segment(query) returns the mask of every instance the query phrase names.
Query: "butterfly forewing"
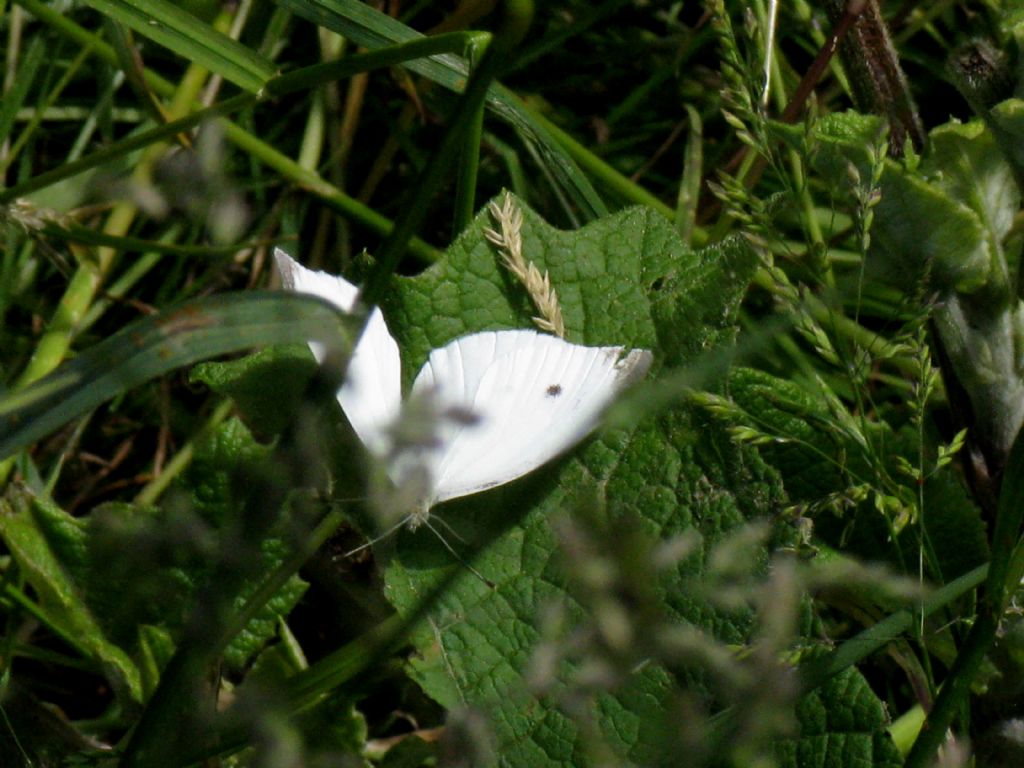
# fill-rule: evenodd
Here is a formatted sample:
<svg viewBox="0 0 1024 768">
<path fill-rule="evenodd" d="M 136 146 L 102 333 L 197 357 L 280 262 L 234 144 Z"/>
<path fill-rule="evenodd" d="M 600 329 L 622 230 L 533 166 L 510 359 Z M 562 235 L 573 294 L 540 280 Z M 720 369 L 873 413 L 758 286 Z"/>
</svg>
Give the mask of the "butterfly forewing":
<svg viewBox="0 0 1024 768">
<path fill-rule="evenodd" d="M 639 350 L 623 358 L 619 347 L 585 347 L 531 331 L 518 330 L 476 334 L 458 339 L 432 354 L 413 388 L 433 387 L 442 405 L 470 410 L 477 419 L 450 431 L 443 446 L 432 456 L 432 470 L 435 474 L 435 503 L 469 494 L 514 480 L 570 449 L 596 426 L 601 413 L 623 387 L 646 370 L 651 355 Z"/>
</svg>

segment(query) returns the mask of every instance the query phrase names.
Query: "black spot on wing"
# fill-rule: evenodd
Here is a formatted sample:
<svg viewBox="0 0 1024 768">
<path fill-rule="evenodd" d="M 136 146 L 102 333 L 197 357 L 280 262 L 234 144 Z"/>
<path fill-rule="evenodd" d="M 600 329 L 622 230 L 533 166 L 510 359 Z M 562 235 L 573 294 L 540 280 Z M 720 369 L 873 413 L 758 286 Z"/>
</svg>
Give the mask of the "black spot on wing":
<svg viewBox="0 0 1024 768">
<path fill-rule="evenodd" d="M 560 384 L 553 384 L 548 386 L 546 390 L 546 395 L 553 398 L 557 397 L 561 395 L 563 390 Z"/>
</svg>

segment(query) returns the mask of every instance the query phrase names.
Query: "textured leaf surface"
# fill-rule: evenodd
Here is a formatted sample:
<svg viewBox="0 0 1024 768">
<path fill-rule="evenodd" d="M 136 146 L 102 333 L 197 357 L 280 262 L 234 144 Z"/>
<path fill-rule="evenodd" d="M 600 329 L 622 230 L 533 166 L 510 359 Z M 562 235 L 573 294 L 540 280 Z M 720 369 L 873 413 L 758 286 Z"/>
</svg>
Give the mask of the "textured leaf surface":
<svg viewBox="0 0 1024 768">
<path fill-rule="evenodd" d="M 845 443 L 834 433 L 830 435 L 822 427 L 829 419 L 828 411 L 819 400 L 814 399 L 798 385 L 753 369 L 736 368 L 729 375 L 729 395 L 742 410 L 745 423 L 779 439 L 762 447 L 761 454 L 780 471 L 791 502 L 815 501 L 830 493 L 841 490 L 850 480 L 843 474 L 865 470 L 862 461 L 850 467 L 845 459 L 858 460 L 857 446 Z"/>
<path fill-rule="evenodd" d="M 0 534 L 36 593 L 49 620 L 103 666 L 113 683 L 135 701 L 142 698 L 143 677 L 149 690 L 166 657 L 168 637 L 180 630 L 211 572 L 210 546 L 238 513 L 233 475 L 239 464 L 264 457 L 269 449 L 255 443 L 243 425 L 235 419 L 222 425 L 199 446 L 185 484 L 190 489 L 190 514 L 165 513 L 126 504 L 108 505 L 87 518 L 75 518 L 45 501 L 11 492 L 0 503 Z M 229 645 L 223 657 L 230 668 L 239 669 L 276 634 L 278 618 L 289 613 L 305 590 L 306 584 L 296 576 L 289 580 Z M 234 603 L 237 610 L 256 586 L 257 579 L 274 568 L 289 551 L 283 539 L 270 538 L 261 543 L 256 574 Z"/>
<path fill-rule="evenodd" d="M 903 761 L 892 739 L 884 729 L 888 720 L 883 706 L 857 670 L 850 668 L 833 678 L 816 691 L 800 700 L 796 712 L 799 725 L 799 736 L 778 744 L 776 756 L 781 765 L 796 768 L 849 768 L 853 766 L 871 766 L 877 768 L 898 768 Z"/>
<path fill-rule="evenodd" d="M 273 346 L 236 361 L 200 363 L 189 372 L 191 381 L 205 384 L 217 393 L 231 398 L 241 413 L 246 416 L 247 425 L 259 435 L 276 435 L 285 429 L 301 400 L 306 387 L 316 370 L 316 364 L 306 346 Z"/>
<path fill-rule="evenodd" d="M 811 504 L 833 494 L 841 493 L 855 483 L 873 481 L 873 471 L 862 448 L 852 439 L 824 426 L 830 419 L 827 408 L 797 384 L 753 369 L 735 368 L 729 376 L 729 395 L 742 414 L 736 424 L 755 427 L 777 439 L 760 447 L 760 455 L 779 472 L 790 502 Z M 924 490 L 925 524 L 945 580 L 952 580 L 988 560 L 985 529 L 976 506 L 971 502 L 951 466 L 928 478 Z M 841 518 L 827 511 L 816 516 L 815 532 L 826 542 L 838 547 L 841 536 L 846 538 L 843 549 L 871 560 L 890 555 L 894 566 L 900 563 L 891 546 L 891 533 L 877 509 L 867 501 Z M 912 430 L 895 436 L 883 423 L 863 422 L 875 450 L 916 462 L 916 438 Z M 899 538 L 906 562 L 917 562 L 919 542 L 917 529 L 911 526 Z"/>
<path fill-rule="evenodd" d="M 248 429 L 237 420 L 231 420 L 220 426 L 214 434 L 199 450 L 189 470 L 186 482 L 192 493 L 194 507 L 200 517 L 218 529 L 229 529 L 243 519 L 246 512 L 238 503 L 237 473 L 241 464 L 264 460 L 270 452 L 268 448 L 255 442 Z M 232 641 L 224 652 L 225 663 L 238 670 L 276 634 L 278 620 L 289 613 L 306 589 L 306 582 L 295 575 L 274 595 Z M 253 553 L 259 564 L 250 570 L 251 575 L 246 588 L 235 600 L 235 609 L 239 611 L 264 576 L 273 571 L 292 550 L 282 538 L 272 537 L 263 540 L 259 553 Z M 196 576 L 201 580 L 205 574 L 201 569 Z"/>
<path fill-rule="evenodd" d="M 511 485 L 441 506 L 435 511 L 468 541 L 497 536 L 473 562 L 494 588 L 464 571 L 414 641 L 418 654 L 412 670 L 429 694 L 450 709 L 469 703 L 489 714 L 502 762 L 517 765 L 584 765 L 593 746 L 578 721 L 555 702 L 571 691 L 572 665 L 559 672 L 547 699 L 531 691 L 524 678 L 542 641 L 538 615 L 549 605 L 562 606 L 571 622 L 583 621 L 583 610 L 565 588 L 566 563 L 557 545 L 551 520 L 582 505 L 609 520 L 630 519 L 652 538 L 697 531 L 701 540 L 699 551 L 665 576 L 657 588 L 667 615 L 703 628 L 724 642 L 743 643 L 751 628 L 747 611 L 727 612 L 686 594 L 685 577 L 701 573 L 708 550 L 739 523 L 768 514 L 779 493 L 775 480 L 752 452 L 735 448 L 723 431 L 680 407 L 628 431 L 606 431 L 564 459 Z M 751 253 L 737 243 L 697 253 L 686 252 L 669 224 L 651 212 L 634 208 L 571 233 L 554 230 L 527 211 L 523 231 L 525 256 L 548 271 L 561 301 L 570 341 L 591 344 L 622 344 L 653 349 L 660 364 L 680 367 L 708 348 L 731 343 L 733 313 L 753 264 Z M 469 331 L 528 326 L 532 312 L 522 288 L 498 267 L 496 253 L 480 231 L 491 223 L 482 215 L 449 250 L 448 258 L 417 278 L 398 280 L 384 310 L 403 350 L 404 378 L 408 383 L 431 349 Z M 651 664 L 591 701 L 589 711 L 607 748 L 624 759 L 641 763 L 654 759 L 678 678 Z M 388 596 L 401 612 L 412 610 L 425 592 L 450 568 L 462 568 L 429 532 L 401 533 L 397 542 L 384 542 L 378 550 L 394 549 L 386 574 Z M 684 675 L 692 689 L 703 690 L 700 676 Z"/>
<path fill-rule="evenodd" d="M 137 645 L 150 672 L 161 665 L 147 658 L 153 652 L 152 633 L 158 626 L 175 638 L 207 589 L 217 559 L 225 549 L 253 574 L 234 603 L 239 610 L 262 576 L 271 571 L 287 555 L 287 546 L 281 538 L 271 537 L 261 542 L 259 553 L 237 549 L 229 537 L 243 512 L 238 501 L 237 473 L 241 467 L 263 460 L 270 450 L 254 441 L 248 430 L 236 419 L 225 422 L 198 444 L 193 461 L 177 489 L 182 495 L 172 499 L 162 510 L 144 509 L 125 504 L 102 507 L 90 521 L 91 538 L 86 543 L 88 568 L 79 578 L 88 585 L 87 598 L 118 643 L 133 650 Z M 239 669 L 276 634 L 278 618 L 288 614 L 305 590 L 305 582 L 294 576 L 259 612 L 225 650 L 224 659 L 229 668 Z M 150 636 L 139 643 L 138 624 L 150 625 Z"/>
<path fill-rule="evenodd" d="M 112 683 L 122 696 L 137 701 L 141 699 L 141 680 L 138 669 L 126 653 L 109 639 L 101 624 L 101 616 L 91 611 L 84 597 L 84 575 L 87 559 L 87 523 L 72 517 L 56 506 L 12 488 L 0 502 L 0 535 L 24 576 L 35 591 L 48 620 L 90 657 L 102 665 Z"/>
<path fill-rule="evenodd" d="M 907 279 L 916 284 L 928 277 L 931 285 L 941 290 L 969 291 L 978 289 L 989 277 L 995 254 L 983 207 L 985 198 L 1005 196 L 1007 179 L 1001 172 L 994 189 L 979 194 L 979 186 L 989 186 L 990 176 L 981 176 L 971 182 L 969 173 L 981 173 L 984 169 L 976 166 L 970 169 L 966 178 L 955 172 L 953 183 L 947 182 L 947 174 L 956 167 L 944 165 L 957 150 L 941 135 L 936 137 L 943 148 L 935 157 L 936 162 L 923 164 L 918 171 L 909 171 L 892 161 L 886 161 L 880 183 L 882 195 L 876 208 L 867 267 L 905 287 Z M 851 113 L 829 115 L 820 122 L 816 135 L 818 151 L 814 158 L 815 167 L 824 178 L 846 179 L 851 165 L 859 171 L 861 179 L 870 179 L 868 148 L 875 140 L 881 127 L 877 119 Z M 964 169 L 983 157 L 975 152 L 959 157 L 957 165 Z M 986 161 L 987 170 L 992 170 L 992 162 Z"/>
</svg>

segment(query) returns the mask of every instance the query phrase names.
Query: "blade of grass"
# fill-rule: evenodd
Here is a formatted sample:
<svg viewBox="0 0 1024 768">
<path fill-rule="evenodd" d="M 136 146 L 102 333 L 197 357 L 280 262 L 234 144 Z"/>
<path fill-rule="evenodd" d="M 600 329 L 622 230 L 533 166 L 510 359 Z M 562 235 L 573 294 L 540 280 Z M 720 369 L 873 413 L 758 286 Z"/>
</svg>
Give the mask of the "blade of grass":
<svg viewBox="0 0 1024 768">
<path fill-rule="evenodd" d="M 238 252 L 239 250 L 268 245 L 270 243 L 253 241 L 218 245 L 190 245 L 124 236 L 116 236 L 97 231 L 73 222 L 46 222 L 41 229 L 41 233 L 49 237 L 61 240 L 97 246 L 106 246 L 119 251 L 134 251 L 176 255 L 195 258 L 210 258 L 227 256 Z"/>
<path fill-rule="evenodd" d="M 0 458 L 6 457 L 120 393 L 171 370 L 209 358 L 258 346 L 318 340 L 334 349 L 347 348 L 352 337 L 351 322 L 330 305 L 312 297 L 280 292 L 250 292 L 220 295 L 188 302 L 176 308 L 135 322 L 91 348 L 26 389 L 8 394 L 0 403 Z"/>
<path fill-rule="evenodd" d="M 15 0 L 15 3 L 52 28 L 83 46 L 93 45 L 105 61 L 115 66 L 117 65 L 117 57 L 110 45 L 62 13 L 47 5 L 40 0 Z M 165 95 L 175 91 L 175 86 L 158 74 L 146 68 L 144 75 L 146 81 L 155 92 Z"/>
<path fill-rule="evenodd" d="M 531 199 L 530 187 L 517 150 L 494 134 L 488 133 L 483 137 L 487 145 L 501 158 L 505 165 L 505 170 L 508 175 L 510 188 L 515 195 L 522 200 L 527 201 Z"/>
<path fill-rule="evenodd" d="M 1014 574 L 1012 563 L 1021 538 L 1021 530 L 1024 523 L 1024 433 L 1019 433 L 1011 449 L 1003 476 L 991 544 L 991 558 L 983 594 L 978 602 L 975 620 L 945 680 L 925 723 L 906 760 L 906 768 L 922 768 L 932 763 L 936 752 L 945 739 L 947 730 L 959 712 L 974 680 L 995 640 L 1008 598 L 1018 584 L 1011 584 L 1007 577 Z"/>
<path fill-rule="evenodd" d="M 3 97 L 0 107 L 0 143 L 4 142 L 8 137 L 16 119 L 18 110 L 22 107 L 38 71 L 44 60 L 46 53 L 46 42 L 43 37 L 38 36 L 33 38 L 27 49 L 18 69 L 18 75 L 14 80 L 14 85 Z"/>
<path fill-rule="evenodd" d="M 253 103 L 253 97 L 247 94 L 241 94 L 215 105 L 162 125 L 132 134 L 82 158 L 34 176 L 17 185 L 5 190 L 0 190 L 0 206 L 66 179 L 120 158 L 127 154 L 168 139 L 209 119 L 237 111 Z"/>
<path fill-rule="evenodd" d="M 495 82 L 490 86 L 487 96 L 488 107 L 503 119 L 531 137 L 552 173 L 569 193 L 573 202 L 588 219 L 606 215 L 607 208 L 593 187 L 569 154 L 552 138 L 552 134 L 523 104 L 513 93 Z M 289 8 L 300 16 L 340 34 L 360 45 L 371 50 L 424 38 L 422 34 L 363 3 L 350 3 L 339 0 L 277 0 L 282 5 Z M 455 92 L 461 92 L 467 82 L 468 70 L 465 62 L 456 56 L 439 55 L 409 63 L 407 68 Z M 641 189 L 621 176 L 627 188 L 642 196 Z"/>
<path fill-rule="evenodd" d="M 438 146 L 419 175 L 404 211 L 377 254 L 377 263 L 364 288 L 362 299 L 366 306 L 375 306 L 385 292 L 389 281 L 406 249 L 409 240 L 427 216 L 430 201 L 443 182 L 445 173 L 458 154 L 467 132 L 482 107 L 491 83 L 504 64 L 510 51 L 525 35 L 532 16 L 532 0 L 508 0 L 503 7 L 504 13 L 502 22 L 469 79 L 455 109 L 449 119 L 448 128 Z"/>
<path fill-rule="evenodd" d="M 120 273 L 114 281 L 105 286 L 102 295 L 93 304 L 80 323 L 80 332 L 84 332 L 94 324 L 112 304 L 128 296 L 128 291 L 147 275 L 160 261 L 162 254 L 156 249 L 145 249 L 129 266 Z M 183 228 L 179 226 L 171 226 L 162 235 L 157 245 L 170 244 L 180 236 Z"/>
<path fill-rule="evenodd" d="M 251 93 L 257 93 L 275 73 L 276 69 L 271 62 L 244 45 L 201 21 L 189 12 L 165 0 L 86 0 L 90 6 L 174 52 L 187 61 L 195 62 Z"/>
<path fill-rule="evenodd" d="M 47 116 L 47 110 L 53 105 L 70 82 L 78 73 L 79 69 L 89 55 L 89 49 L 82 49 L 75 57 L 42 103 L 33 110 L 30 118 L 11 147 L 6 157 L 0 160 L 0 179 L 3 176 Z M 4 137 L 0 132 L 0 143 Z"/>
<path fill-rule="evenodd" d="M 910 630 L 921 615 L 928 616 L 940 610 L 982 584 L 988 576 L 989 565 L 981 565 L 929 594 L 920 606 L 910 609 L 897 611 L 851 638 L 826 655 L 812 659 L 800 665 L 798 669 L 801 689 L 805 693 L 813 690 L 838 673 L 875 653 Z"/>
<path fill-rule="evenodd" d="M 189 114 L 171 122 L 119 140 L 88 156 L 33 177 L 9 189 L 0 190 L 0 204 L 6 203 L 55 183 L 111 161 L 133 151 L 170 138 L 206 120 L 240 111 L 257 103 L 257 96 L 248 94 L 239 94 L 220 103 Z M 442 51 L 462 50 L 479 34 L 458 32 L 416 41 L 405 46 L 350 56 L 338 61 L 309 66 L 277 77 L 266 83 L 265 94 L 272 97 L 310 89 L 327 80 L 343 78 L 375 69 L 404 63 L 412 59 L 432 55 Z M 117 64 L 117 57 L 112 48 L 95 37 L 90 36 L 83 39 L 90 48 L 95 48 L 97 55 L 112 64 Z M 155 90 L 163 95 L 169 95 L 171 91 L 167 88 L 159 87 Z M 316 176 L 312 170 L 304 172 Z"/>
<path fill-rule="evenodd" d="M 485 109 L 484 99 L 481 99 L 478 108 L 469 116 L 458 161 L 458 171 L 456 181 L 456 197 L 454 207 L 452 234 L 457 237 L 471 222 L 475 213 L 475 197 Z M 475 55 L 482 55 L 485 51 L 485 46 L 481 46 Z M 474 54 L 469 54 L 472 59 Z"/>
<path fill-rule="evenodd" d="M 703 169 L 703 135 L 702 123 L 699 113 L 691 106 L 687 105 L 687 110 L 690 129 L 686 144 L 683 173 L 678 194 L 675 219 L 676 228 L 687 247 L 693 242 Z"/>
<path fill-rule="evenodd" d="M 143 61 L 136 45 L 130 29 L 111 17 L 105 17 L 103 21 L 104 34 L 117 56 L 120 70 L 124 75 L 127 83 L 148 115 L 158 124 L 168 122 L 168 117 L 162 105 L 145 78 Z"/>
<path fill-rule="evenodd" d="M 73 245 L 72 250 L 77 252 L 79 264 L 71 278 L 59 303 L 29 362 L 16 381 L 15 389 L 23 388 L 54 370 L 65 358 L 78 331 L 79 323 L 92 304 L 101 285 L 113 268 L 118 253 L 105 245 L 87 254 L 82 246 Z M 208 74 L 201 65 L 191 64 L 184 73 L 178 86 L 172 89 L 170 115 L 179 116 L 186 111 L 182 106 L 193 102 Z M 122 201 L 115 204 L 108 214 L 102 228 L 106 235 L 124 236 L 129 230 L 139 210 L 133 201 Z M 146 179 L 162 151 L 160 144 L 149 146 L 133 170 L 135 179 Z M 0 479 L 5 479 L 10 467 L 9 463 L 0 463 Z"/>
<path fill-rule="evenodd" d="M 549 141 L 555 141 L 562 150 L 581 168 L 599 179 L 602 184 L 628 202 L 648 206 L 670 220 L 674 218 L 674 210 L 645 189 L 630 180 L 563 130 L 541 116 L 529 112 L 527 107 L 521 106 L 524 113 L 529 114 L 536 136 L 550 136 Z M 543 151 L 547 147 L 541 140 L 537 147 Z"/>
<path fill-rule="evenodd" d="M 328 206 L 373 231 L 386 235 L 392 230 L 393 222 L 356 200 L 235 123 L 225 120 L 221 122 L 228 139 L 286 178 L 320 198 Z M 98 56 L 108 63 L 116 65 L 118 59 L 110 46 L 79 26 L 35 0 L 18 0 L 26 9 L 64 34 L 84 45 L 91 44 Z M 56 181 L 120 156 L 125 145 L 110 147 L 80 161 L 36 177 L 17 187 L 0 193 L 0 203 L 43 187 Z M 145 146 L 153 141 L 158 134 L 168 136 L 211 115 L 228 113 L 243 108 L 253 96 L 245 93 L 212 108 L 202 117 L 189 116 L 166 126 L 154 129 L 150 135 L 134 137 L 134 146 Z M 427 263 L 436 261 L 441 253 L 417 237 L 409 242 L 410 253 Z M 146 79 L 158 94 L 169 96 L 176 90 L 173 85 L 146 70 Z M 302 81 L 295 79 L 287 88 L 298 88 Z M 457 38 L 449 38 L 443 44 L 452 46 Z M 393 56 L 396 52 L 390 52 L 377 59 Z"/>
<path fill-rule="evenodd" d="M 416 61 L 446 53 L 461 52 L 478 44 L 480 40 L 486 37 L 486 33 L 472 32 L 452 32 L 428 38 L 421 38 L 387 48 L 351 55 L 344 58 L 310 66 L 275 77 L 266 84 L 266 94 L 272 97 L 310 89 L 325 82 L 347 78 L 356 74 L 397 65 L 413 68 Z"/>
</svg>

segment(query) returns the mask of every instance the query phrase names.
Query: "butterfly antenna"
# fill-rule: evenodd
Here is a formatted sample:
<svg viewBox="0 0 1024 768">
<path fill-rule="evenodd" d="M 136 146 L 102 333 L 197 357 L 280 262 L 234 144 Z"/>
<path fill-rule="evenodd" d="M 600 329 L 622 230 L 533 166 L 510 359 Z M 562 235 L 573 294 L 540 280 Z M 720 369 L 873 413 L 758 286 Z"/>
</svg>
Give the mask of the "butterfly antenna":
<svg viewBox="0 0 1024 768">
<path fill-rule="evenodd" d="M 429 519 L 422 522 L 430 529 L 457 561 L 492 590 L 496 588 L 495 583 L 485 577 L 462 557 L 449 543 L 444 537 L 431 523 Z M 450 531 L 451 527 L 445 524 Z"/>
<path fill-rule="evenodd" d="M 347 558 L 364 550 L 383 540 L 408 523 L 413 515 L 407 515 L 401 519 L 394 525 L 382 533 L 372 539 L 342 555 L 341 558 Z"/>
</svg>

